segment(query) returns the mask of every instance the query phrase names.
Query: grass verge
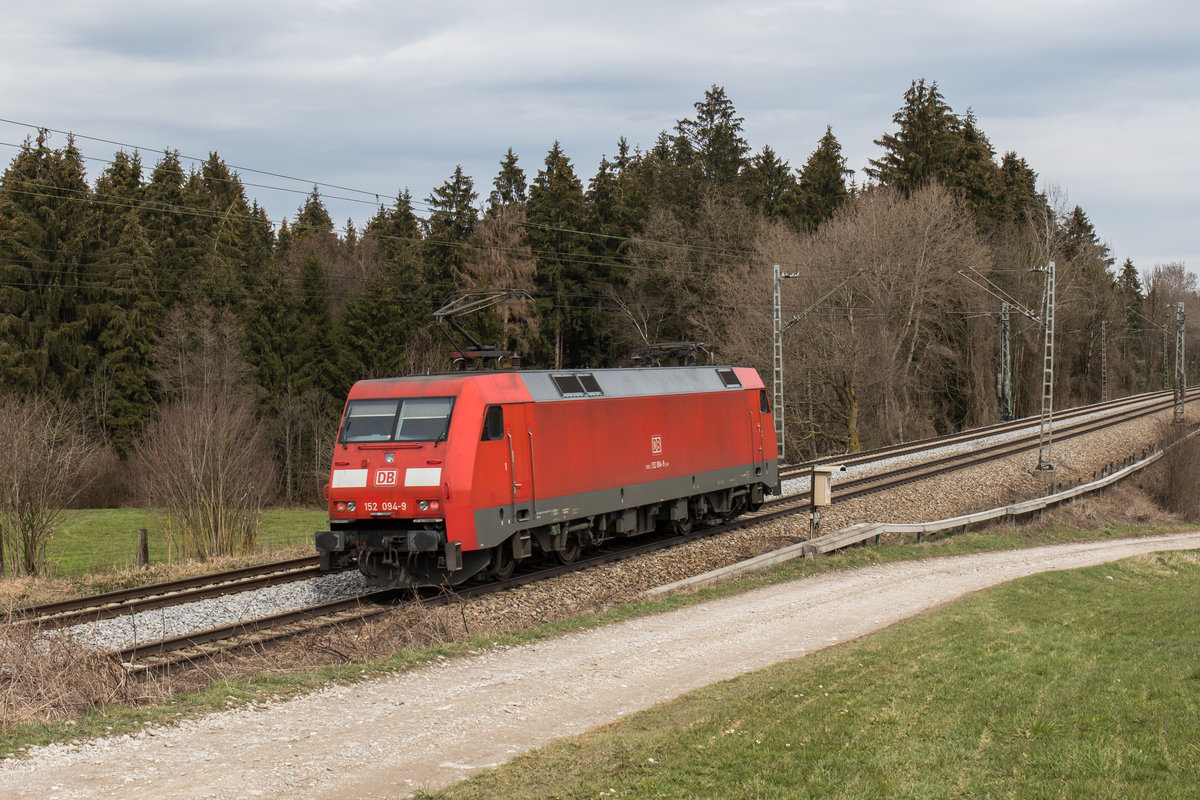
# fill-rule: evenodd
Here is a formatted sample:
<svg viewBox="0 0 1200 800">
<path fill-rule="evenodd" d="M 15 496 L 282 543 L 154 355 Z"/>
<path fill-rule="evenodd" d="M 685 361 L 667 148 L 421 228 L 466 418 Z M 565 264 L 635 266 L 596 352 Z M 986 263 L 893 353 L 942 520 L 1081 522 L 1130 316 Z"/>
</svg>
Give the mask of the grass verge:
<svg viewBox="0 0 1200 800">
<path fill-rule="evenodd" d="M 1193 796 L 1200 781 L 1200 618 L 1195 613 L 1200 560 L 1196 553 L 1166 553 L 1070 572 L 1045 573 L 989 590 L 867 638 L 713 686 L 580 737 L 558 742 L 427 798 L 537 797 L 728 798 L 1186 797 Z"/>
<path fill-rule="evenodd" d="M 70 578 L 88 574 L 132 569 L 136 564 L 137 530 L 143 528 L 149 531 L 150 563 L 160 563 L 178 559 L 166 537 L 155 529 L 154 511 L 140 508 L 68 510 L 48 543 L 47 554 L 52 574 L 59 577 Z M 259 550 L 273 552 L 292 546 L 311 544 L 313 532 L 325 526 L 327 514 L 324 510 L 296 509 L 274 509 L 263 511 L 259 535 Z"/>
</svg>

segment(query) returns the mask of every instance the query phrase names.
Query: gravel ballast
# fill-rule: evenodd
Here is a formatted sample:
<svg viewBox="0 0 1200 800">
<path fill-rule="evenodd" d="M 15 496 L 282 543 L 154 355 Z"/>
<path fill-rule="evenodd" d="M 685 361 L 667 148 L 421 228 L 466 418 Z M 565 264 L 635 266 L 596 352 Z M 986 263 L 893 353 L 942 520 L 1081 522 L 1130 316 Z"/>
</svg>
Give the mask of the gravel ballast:
<svg viewBox="0 0 1200 800">
<path fill-rule="evenodd" d="M 301 608 L 359 596 L 368 590 L 363 575 L 350 571 L 217 597 L 64 628 L 55 633 L 104 650 L 120 650 L 141 644 L 274 615 Z"/>
</svg>

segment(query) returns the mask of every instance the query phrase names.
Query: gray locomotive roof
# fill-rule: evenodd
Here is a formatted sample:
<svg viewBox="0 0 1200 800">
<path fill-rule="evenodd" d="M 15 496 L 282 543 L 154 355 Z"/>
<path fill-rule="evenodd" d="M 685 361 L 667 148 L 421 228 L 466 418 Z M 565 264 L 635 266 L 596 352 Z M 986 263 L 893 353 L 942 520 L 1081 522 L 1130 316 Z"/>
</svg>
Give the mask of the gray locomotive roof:
<svg viewBox="0 0 1200 800">
<path fill-rule="evenodd" d="M 697 366 L 693 367 L 654 367 L 581 370 L 555 370 L 521 371 L 516 374 L 522 379 L 534 401 L 572 400 L 585 396 L 623 397 L 724 391 L 741 387 L 728 384 L 721 378 L 721 373 L 732 374 L 732 368 L 727 366 Z M 593 376 L 602 393 L 574 394 L 562 394 L 554 378 L 568 375 Z"/>
<path fill-rule="evenodd" d="M 365 380 L 358 383 L 383 383 L 391 385 L 416 382 L 473 380 L 491 375 L 504 374 L 517 376 L 535 401 L 573 400 L 590 397 L 628 397 L 725 391 L 742 388 L 730 366 L 711 366 L 650 367 L 596 369 L 473 371 L 413 375 L 395 378 Z M 575 385 L 578 391 L 563 392 L 561 380 L 565 375 L 583 379 L 588 386 Z"/>
</svg>

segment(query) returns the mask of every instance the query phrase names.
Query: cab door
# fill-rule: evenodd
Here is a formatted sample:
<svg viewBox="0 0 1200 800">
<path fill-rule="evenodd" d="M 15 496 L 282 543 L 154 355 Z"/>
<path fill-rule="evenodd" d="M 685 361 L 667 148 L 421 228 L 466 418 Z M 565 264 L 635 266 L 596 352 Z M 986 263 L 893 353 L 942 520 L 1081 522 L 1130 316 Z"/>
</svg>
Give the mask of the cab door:
<svg viewBox="0 0 1200 800">
<path fill-rule="evenodd" d="M 753 453 L 754 469 L 754 474 L 757 479 L 764 476 L 766 469 L 765 433 L 763 422 L 765 415 L 770 410 L 765 389 L 746 391 L 747 410 L 750 422 L 750 441 Z"/>
<path fill-rule="evenodd" d="M 505 438 L 508 446 L 509 458 L 509 472 L 511 483 L 511 507 L 512 519 L 519 523 L 532 518 L 536 496 L 533 463 L 533 405 L 516 404 L 504 406 L 504 416 Z"/>
</svg>

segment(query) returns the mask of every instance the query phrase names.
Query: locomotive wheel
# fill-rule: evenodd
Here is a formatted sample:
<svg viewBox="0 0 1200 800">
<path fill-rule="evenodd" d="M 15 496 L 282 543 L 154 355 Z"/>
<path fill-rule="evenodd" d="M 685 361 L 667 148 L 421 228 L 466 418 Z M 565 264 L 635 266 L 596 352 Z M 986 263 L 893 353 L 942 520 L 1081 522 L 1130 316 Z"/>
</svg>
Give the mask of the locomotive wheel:
<svg viewBox="0 0 1200 800">
<path fill-rule="evenodd" d="M 555 557 L 558 562 L 565 565 L 573 563 L 579 559 L 582 549 L 579 539 L 576 536 L 572 535 L 565 540 L 563 549 L 555 552 Z"/>
<path fill-rule="evenodd" d="M 510 542 L 505 542 L 493 548 L 491 560 L 487 573 L 490 578 L 503 581 L 513 576 L 516 566 L 516 561 L 513 557 Z"/>
<path fill-rule="evenodd" d="M 672 530 L 679 535 L 686 535 L 692 532 L 694 525 L 692 517 L 689 515 L 688 517 L 682 520 L 674 521 L 672 524 Z"/>
</svg>

